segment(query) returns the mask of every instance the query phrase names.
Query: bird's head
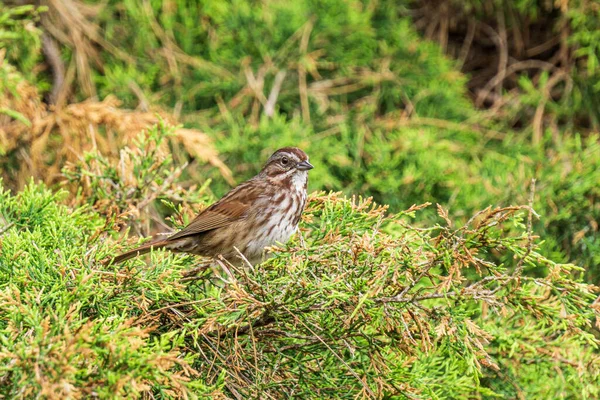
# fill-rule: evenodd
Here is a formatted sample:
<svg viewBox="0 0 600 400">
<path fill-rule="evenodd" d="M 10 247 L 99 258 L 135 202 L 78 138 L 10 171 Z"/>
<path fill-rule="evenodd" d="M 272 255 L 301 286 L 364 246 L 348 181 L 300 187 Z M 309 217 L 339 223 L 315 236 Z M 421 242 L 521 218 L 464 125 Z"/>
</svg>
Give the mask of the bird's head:
<svg viewBox="0 0 600 400">
<path fill-rule="evenodd" d="M 307 176 L 307 171 L 314 167 L 309 163 L 308 158 L 305 152 L 298 148 L 292 147 L 286 147 L 278 150 L 268 159 L 260 174 L 271 180 L 276 180 L 282 182 L 287 181 L 306 184 Z"/>
</svg>

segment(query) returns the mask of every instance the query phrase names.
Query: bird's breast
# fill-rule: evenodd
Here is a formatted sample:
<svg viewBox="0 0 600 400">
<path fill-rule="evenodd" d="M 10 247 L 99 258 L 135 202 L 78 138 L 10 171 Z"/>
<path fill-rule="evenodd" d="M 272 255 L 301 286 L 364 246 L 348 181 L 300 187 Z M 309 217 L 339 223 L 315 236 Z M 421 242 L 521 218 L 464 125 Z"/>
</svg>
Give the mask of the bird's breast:
<svg viewBox="0 0 600 400">
<path fill-rule="evenodd" d="M 262 254 L 265 247 L 271 246 L 277 243 L 286 243 L 295 232 L 297 228 L 300 217 L 306 201 L 306 196 L 305 192 L 293 190 L 274 195 L 274 197 L 265 201 L 264 207 L 258 207 L 261 211 L 254 216 L 254 221 L 247 221 L 254 233 L 245 247 L 246 251 L 244 253 L 252 257 L 258 254 Z"/>
</svg>

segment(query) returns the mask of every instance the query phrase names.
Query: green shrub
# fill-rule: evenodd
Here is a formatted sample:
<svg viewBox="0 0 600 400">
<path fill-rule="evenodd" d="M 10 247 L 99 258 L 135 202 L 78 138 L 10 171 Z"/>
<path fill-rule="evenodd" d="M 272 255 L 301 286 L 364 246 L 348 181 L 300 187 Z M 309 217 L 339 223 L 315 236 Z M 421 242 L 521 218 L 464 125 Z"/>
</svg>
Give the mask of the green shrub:
<svg viewBox="0 0 600 400">
<path fill-rule="evenodd" d="M 159 99 L 160 103 L 170 107 L 178 103 L 188 112 L 205 109 L 218 118 L 218 98 L 246 116 L 254 113 L 251 108 L 268 96 L 278 72 L 287 71 L 276 104 L 281 113 L 291 117 L 296 113 L 309 117 L 318 128 L 329 125 L 326 116 L 335 116 L 358 104 L 381 113 L 405 107 L 408 100 L 420 97 L 413 104 L 416 112 L 458 119 L 464 118 L 472 108 L 464 93 L 465 78 L 454 70 L 453 63 L 443 57 L 437 46 L 421 41 L 411 26 L 410 19 L 399 15 L 398 10 L 402 6 L 387 2 L 370 6 L 358 1 L 342 2 L 338 1 L 256 2 L 243 0 L 229 4 L 217 1 L 196 5 L 179 1 L 177 7 L 168 7 L 162 2 L 145 3 L 134 1 L 112 3 L 98 18 L 109 41 L 116 41 L 136 57 L 134 64 L 107 52 L 104 58 L 111 65 L 106 77 L 98 76 L 97 81 L 101 95 L 116 94 L 130 104 L 137 104 L 137 98 L 131 91 L 130 81 L 136 82 L 148 97 Z M 250 91 L 250 76 L 254 77 L 259 89 Z M 303 93 L 307 93 L 305 107 L 300 102 Z M 114 18 L 114 12 L 119 12 L 119 19 Z M 364 103 L 369 96 L 373 101 Z"/>
<path fill-rule="evenodd" d="M 528 113 L 541 102 L 549 76 L 533 79 L 521 75 L 518 107 L 496 116 L 476 111 L 466 95 L 466 79 L 434 43 L 420 39 L 406 10 L 413 3 L 314 1 L 255 3 L 241 0 L 234 3 L 144 2 L 110 2 L 94 18 L 108 43 L 117 43 L 129 56 L 104 45 L 99 47 L 104 69 L 91 69 L 101 97 L 114 93 L 131 106 L 143 102 L 181 109 L 184 123 L 202 128 L 213 136 L 226 164 L 235 169 L 235 178 L 241 180 L 252 176 L 268 153 L 284 144 L 304 147 L 318 167 L 312 175 L 311 188 L 374 196 L 376 201 L 390 205 L 394 211 L 427 201 L 444 204 L 453 216 L 462 221 L 481 208 L 526 202 L 527 186 L 532 178 L 539 179 L 536 207 L 544 217 L 535 228 L 548 233 L 545 246 L 558 260 L 575 262 L 590 268 L 590 277 L 598 276 L 597 191 L 595 186 L 598 157 L 593 135 L 578 149 L 578 137 L 547 132 L 541 146 L 531 146 L 527 138 L 507 129 L 518 113 Z M 580 31 L 573 37 L 584 52 L 589 19 L 580 19 L 584 5 L 576 4 L 561 18 L 571 18 Z M 572 121 L 572 103 L 547 99 L 547 110 L 557 121 Z M 203 168 L 195 180 L 216 179 L 212 187 L 218 196 L 228 189 L 217 172 Z M 265 102 L 273 90 L 278 74 L 285 72 L 272 114 L 267 115 Z M 513 11 L 535 19 L 541 15 L 534 2 L 520 2 Z M 477 18 L 486 18 L 489 9 L 479 3 L 460 6 Z M 586 167 L 566 173 L 565 166 L 580 163 Z M 572 132 L 575 126 L 569 122 L 565 132 Z M 20 49 L 13 43 L 10 48 L 17 55 Z M 13 12 L 8 21 L 21 19 Z M 594 68 L 588 69 L 587 76 L 592 77 Z M 31 21 L 33 9 L 26 8 Z"/>
<path fill-rule="evenodd" d="M 495 115 L 475 110 L 466 94 L 466 79 L 436 45 L 421 39 L 402 12 L 406 2 L 205 2 L 109 1 L 97 16 L 81 23 L 101 24 L 103 39 L 83 46 L 98 56 L 88 71 L 75 71 L 79 80 L 90 73 L 101 97 L 115 93 L 127 105 L 174 107 L 184 123 L 209 131 L 238 182 L 254 174 L 271 151 L 283 145 L 300 145 L 312 157 L 311 188 L 374 196 L 378 203 L 390 205 L 391 217 L 367 200 L 352 200 L 336 195 L 313 195 L 302 225 L 302 238 L 274 250 L 275 256 L 264 264 L 242 270 L 219 264 L 204 270 L 195 257 L 154 254 L 149 259 L 104 268 L 100 261 L 128 247 L 150 232 L 167 229 L 158 222 L 171 213 L 177 227 L 215 196 L 207 194 L 209 179 L 217 196 L 229 189 L 215 172 L 195 165 L 189 174 L 200 188 L 178 185 L 182 169 L 173 167 L 171 155 L 180 161 L 188 156 L 164 143 L 169 129 L 161 125 L 121 154 L 121 164 L 114 166 L 102 155 L 90 152 L 64 173 L 83 189 L 73 196 L 32 183 L 21 193 L 0 192 L 0 396 L 7 397 L 194 397 L 282 397 L 493 398 L 598 398 L 599 389 L 597 288 L 580 281 L 596 282 L 599 276 L 600 152 L 597 135 L 578 136 L 577 118 L 587 106 L 593 124 L 595 80 L 593 18 L 582 17 L 578 3 L 569 10 L 576 29 L 570 39 L 589 60 L 585 74 L 575 75 L 572 96 L 555 100 L 544 95 L 549 77 L 520 77 L 517 104 Z M 23 78 L 48 91 L 40 72 L 39 29 L 30 29 L 38 15 L 30 8 L 2 9 L 2 33 L 13 30 L 19 35 L 0 42 L 8 54 L 0 71 L 4 91 L 12 91 Z M 509 126 L 532 117 L 542 99 L 554 124 L 541 132 L 539 146 Z M 532 233 L 528 228 L 529 208 L 508 206 L 528 203 L 531 178 L 537 178 Z M 272 113 L 265 106 L 278 78 L 284 76 Z M 20 111 L 3 106 L 3 115 L 27 124 Z M 443 204 L 441 209 L 430 207 L 401 211 L 426 201 Z M 533 18 L 535 4 L 526 0 L 518 6 Z M 63 49 L 62 59 L 68 64 L 76 48 Z M 132 239 L 113 232 L 131 225 Z M 75 84 L 73 98 L 83 98 L 85 90 Z"/>
<path fill-rule="evenodd" d="M 2 56 L 2 62 L 6 61 L 16 66 L 21 73 L 28 79 L 36 81 L 40 78 L 34 70 L 40 61 L 41 51 L 41 38 L 42 32 L 36 25 L 40 18 L 40 14 L 45 11 L 46 7 L 36 7 L 32 5 L 26 5 L 14 7 L 9 7 L 5 5 L 0 5 L 0 49 L 7 51 Z M 46 84 L 37 82 L 43 86 Z"/>
<path fill-rule="evenodd" d="M 262 118 L 256 128 L 240 122 L 231 122 L 224 130 L 205 128 L 215 136 L 217 146 L 236 177 L 250 177 L 257 172 L 261 161 L 280 145 L 297 145 L 305 150 L 316 167 L 309 180 L 309 186 L 315 189 L 335 190 L 343 187 L 346 194 L 362 193 L 374 196 L 376 201 L 390 205 L 394 212 L 425 201 L 441 203 L 448 208 L 452 216 L 463 222 L 478 210 L 490 206 L 507 206 L 528 201 L 528 186 L 534 177 L 538 182 L 534 205 L 542 217 L 535 225 L 537 231 L 545 233 L 544 251 L 563 262 L 575 262 L 587 267 L 589 282 L 594 282 L 600 271 L 598 231 L 600 188 L 600 150 L 597 137 L 564 137 L 556 146 L 549 144 L 547 148 L 532 146 L 524 139 L 508 135 L 501 141 L 489 141 L 473 130 L 460 130 L 461 126 L 433 127 L 415 120 L 415 125 L 393 129 L 375 128 L 371 131 L 355 126 L 349 121 L 339 124 L 336 131 L 324 134 L 316 133 L 299 120 L 286 121 L 283 117 L 277 115 L 272 118 Z M 217 174 L 205 169 L 203 174 L 214 178 L 213 188 L 222 195 L 227 189 Z M 430 223 L 436 214 L 429 212 L 424 215 Z"/>
<path fill-rule="evenodd" d="M 238 269 L 230 265 L 198 263 L 198 257 L 159 253 L 121 265 L 105 266 L 99 262 L 126 248 L 113 231 L 123 223 L 124 214 L 100 214 L 86 203 L 67 201 L 67 195 L 32 183 L 19 194 L 0 189 L 0 393 L 5 397 L 128 397 L 151 396 L 163 398 L 232 396 L 251 397 L 354 398 L 358 396 L 401 398 L 528 397 L 596 398 L 600 393 L 600 365 L 595 350 L 599 344 L 592 332 L 600 317 L 596 288 L 573 278 L 583 270 L 571 264 L 558 264 L 540 253 L 540 242 L 529 229 L 533 215 L 527 206 L 489 209 L 475 215 L 466 225 L 451 220 L 443 208 L 437 207 L 435 223 L 420 220 L 432 207 L 420 206 L 389 216 L 386 207 L 373 204 L 371 200 L 313 193 L 301 225 L 301 233 L 287 245 L 272 248 L 273 257 L 261 265 Z M 99 188 L 119 180 L 94 164 L 88 174 L 91 187 Z M 153 149 L 157 132 L 140 141 L 140 149 Z M 153 215 L 141 212 L 138 223 L 144 226 Z M 114 192 L 104 200 L 114 199 L 117 210 L 120 197 Z M 157 169 L 164 172 L 173 167 L 167 161 Z M 514 269 L 498 261 L 515 259 Z M 139 164 L 149 153 L 141 150 Z"/>
<path fill-rule="evenodd" d="M 133 140 L 132 146 L 120 150 L 118 163 L 114 166 L 108 159 L 97 151 L 90 151 L 83 155 L 79 162 L 68 164 L 62 171 L 71 188 L 77 188 L 77 195 L 73 203 L 78 205 L 87 204 L 114 221 L 127 219 L 127 225 L 131 226 L 136 234 L 145 236 L 159 228 L 166 227 L 162 221 L 169 214 L 187 209 L 188 214 L 194 212 L 188 208 L 206 202 L 210 196 L 206 193 L 210 179 L 198 188 L 194 183 L 185 188 L 175 183 L 181 179 L 184 166 L 174 167 L 170 138 L 174 136 L 175 128 L 162 122 L 141 133 Z"/>
</svg>

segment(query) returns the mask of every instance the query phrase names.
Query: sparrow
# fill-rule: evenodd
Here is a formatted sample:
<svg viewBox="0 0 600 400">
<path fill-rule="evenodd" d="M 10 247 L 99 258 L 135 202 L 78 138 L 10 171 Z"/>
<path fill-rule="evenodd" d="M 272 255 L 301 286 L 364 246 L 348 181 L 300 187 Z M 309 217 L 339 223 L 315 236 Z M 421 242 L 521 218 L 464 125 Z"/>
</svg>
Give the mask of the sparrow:
<svg viewBox="0 0 600 400">
<path fill-rule="evenodd" d="M 179 253 L 188 253 L 208 257 L 221 256 L 233 264 L 241 264 L 240 252 L 251 264 L 260 263 L 265 257 L 265 247 L 271 246 L 277 243 L 286 243 L 296 231 L 307 200 L 308 171 L 313 168 L 305 152 L 295 147 L 284 147 L 272 154 L 260 172 L 252 178 L 234 188 L 219 200 L 199 213 L 192 222 L 181 230 L 166 238 L 155 240 L 113 258 L 106 264 L 123 262 L 156 249 L 164 249 Z"/>
</svg>

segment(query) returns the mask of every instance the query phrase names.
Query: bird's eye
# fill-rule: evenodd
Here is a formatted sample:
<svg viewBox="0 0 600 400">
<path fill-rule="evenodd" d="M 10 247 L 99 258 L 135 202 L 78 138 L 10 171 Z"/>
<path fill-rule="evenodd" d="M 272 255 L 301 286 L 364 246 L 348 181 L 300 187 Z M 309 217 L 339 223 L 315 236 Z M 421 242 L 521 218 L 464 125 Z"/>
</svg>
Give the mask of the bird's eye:
<svg viewBox="0 0 600 400">
<path fill-rule="evenodd" d="M 289 160 L 287 157 L 283 157 L 281 160 L 281 162 L 283 165 L 287 165 L 289 161 Z"/>
</svg>

